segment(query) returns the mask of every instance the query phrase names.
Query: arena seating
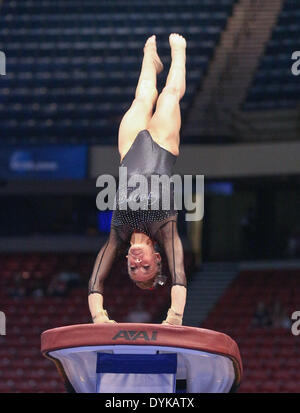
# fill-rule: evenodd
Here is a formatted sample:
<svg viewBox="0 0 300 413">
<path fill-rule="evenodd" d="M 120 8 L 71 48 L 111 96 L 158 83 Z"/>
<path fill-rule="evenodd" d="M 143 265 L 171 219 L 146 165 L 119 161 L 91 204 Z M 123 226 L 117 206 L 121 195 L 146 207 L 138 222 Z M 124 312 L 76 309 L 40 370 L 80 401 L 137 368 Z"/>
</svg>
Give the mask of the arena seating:
<svg viewBox="0 0 300 413">
<path fill-rule="evenodd" d="M 247 110 L 258 109 L 289 108 L 294 107 L 298 104 L 300 88 L 299 77 L 292 74 L 291 69 L 294 62 L 292 59 L 293 52 L 299 50 L 299 46 L 300 26 L 299 22 L 300 12 L 300 3 L 293 0 L 285 0 L 284 5 L 274 29 L 270 40 L 266 48 L 265 54 L 262 56 L 259 67 L 253 81 L 243 108 Z"/>
<path fill-rule="evenodd" d="M 77 254 L 27 253 L 13 254 L 1 254 L 0 265 L 0 310 L 6 314 L 7 322 L 7 336 L 0 336 L 0 392 L 63 392 L 64 388 L 58 373 L 51 362 L 43 358 L 40 352 L 40 334 L 45 330 L 61 326 L 91 322 L 87 301 L 87 290 L 88 280 L 96 255 L 83 253 Z M 105 284 L 105 305 L 111 318 L 124 323 L 130 311 L 134 309 L 139 301 L 150 314 L 152 322 L 161 322 L 165 315 L 169 304 L 169 287 L 159 288 L 154 291 L 141 290 L 132 283 L 127 275 L 125 262 L 120 260 L 113 269 Z M 80 273 L 81 282 L 71 288 L 62 296 L 49 296 L 48 291 L 49 285 L 54 276 L 64 271 Z M 191 253 L 185 252 L 185 262 L 187 274 L 189 274 L 193 265 L 193 259 Z"/>
<path fill-rule="evenodd" d="M 269 308 L 277 301 L 283 306 L 289 319 L 293 312 L 299 310 L 300 276 L 300 270 L 289 269 L 285 270 L 262 270 L 242 271 L 227 290 L 209 315 L 202 327 L 221 331 L 229 335 L 236 340 L 239 346 L 244 368 L 244 376 L 239 392 L 300 392 L 299 380 L 300 376 L 299 337 L 292 334 L 290 326 L 282 327 L 254 327 L 251 322 L 258 302 L 262 301 Z"/>
<path fill-rule="evenodd" d="M 21 2 L 4 1 L 0 9 L 0 49 L 7 53 L 7 75 L 1 78 L 0 87 L 1 100 L 0 104 L 1 142 L 19 143 L 54 142 L 88 142 L 115 143 L 119 121 L 133 100 L 141 63 L 143 46 L 147 37 L 155 33 L 158 40 L 158 51 L 167 69 L 170 63 L 170 52 L 168 37 L 171 32 L 179 32 L 188 38 L 187 77 L 187 90 L 181 106 L 183 119 L 201 82 L 215 46 L 230 14 L 235 0 L 190 0 L 183 2 L 179 0 L 170 0 L 162 2 L 155 0 L 144 2 L 133 0 L 127 2 L 88 0 L 83 3 L 76 0 L 42 0 L 37 2 L 25 0 Z M 165 82 L 167 70 L 159 76 L 158 85 L 160 91 Z"/>
</svg>

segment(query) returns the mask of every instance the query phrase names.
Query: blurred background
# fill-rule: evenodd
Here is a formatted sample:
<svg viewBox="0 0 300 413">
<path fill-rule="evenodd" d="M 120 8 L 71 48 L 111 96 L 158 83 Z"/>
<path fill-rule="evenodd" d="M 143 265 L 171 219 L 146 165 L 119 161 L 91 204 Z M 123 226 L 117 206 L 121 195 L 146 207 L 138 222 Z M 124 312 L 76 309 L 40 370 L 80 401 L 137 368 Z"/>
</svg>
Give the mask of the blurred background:
<svg viewBox="0 0 300 413">
<path fill-rule="evenodd" d="M 40 354 L 40 333 L 47 329 L 65 325 L 91 322 L 87 302 L 87 286 L 95 258 L 109 231 L 111 212 L 96 210 L 96 178 L 101 174 L 118 175 L 117 133 L 120 121 L 133 99 L 147 37 L 156 33 L 159 54 L 166 68 L 158 79 L 159 92 L 164 84 L 170 63 L 169 33 L 178 32 L 187 38 L 187 90 L 182 102 L 181 154 L 174 173 L 205 176 L 205 206 L 203 222 L 186 222 L 184 210 L 179 213 L 179 228 L 185 251 L 185 265 L 189 285 L 184 324 L 216 330 L 230 335 L 239 345 L 244 366 L 244 377 L 239 392 L 300 392 L 300 338 L 291 333 L 292 313 L 300 309 L 300 105 L 300 53 L 295 55 L 299 47 L 300 25 L 300 3 L 296 0 L 123 0 L 1 0 L 0 5 L 0 49 L 6 56 L 5 75 L 2 58 L 0 81 L 0 310 L 7 314 L 6 336 L 0 336 L 0 392 L 65 392 L 64 387 L 54 366 Z M 169 306 L 169 285 L 154 292 L 140 290 L 129 282 L 125 260 L 117 261 L 106 283 L 105 307 L 113 320 L 161 323 Z"/>
</svg>

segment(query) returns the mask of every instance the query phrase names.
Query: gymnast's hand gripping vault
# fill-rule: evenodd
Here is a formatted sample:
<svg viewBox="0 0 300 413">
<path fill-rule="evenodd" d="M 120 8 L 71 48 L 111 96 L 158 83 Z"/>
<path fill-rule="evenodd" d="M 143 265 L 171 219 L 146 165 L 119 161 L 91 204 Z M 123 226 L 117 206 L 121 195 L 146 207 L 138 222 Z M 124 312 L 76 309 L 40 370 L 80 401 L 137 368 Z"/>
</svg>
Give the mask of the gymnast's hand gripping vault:
<svg viewBox="0 0 300 413">
<path fill-rule="evenodd" d="M 178 34 L 170 34 L 169 39 L 172 61 L 165 86 L 159 96 L 156 87 L 156 77 L 163 69 L 162 63 L 157 53 L 155 35 L 151 36 L 145 43 L 143 61 L 134 101 L 120 123 L 118 141 L 121 166 L 127 168 L 128 179 L 135 174 L 141 174 L 149 178 L 154 174 L 171 176 L 173 167 L 179 154 L 181 118 L 180 109 L 180 101 L 185 92 L 186 84 L 185 68 L 186 56 L 186 40 Z M 171 305 L 164 323 L 174 325 L 181 325 L 186 301 L 186 278 L 184 268 L 184 260 L 182 244 L 177 229 L 177 211 L 172 204 L 168 210 L 123 210 L 117 202 L 116 208 L 113 213 L 109 238 L 101 249 L 97 257 L 89 283 L 89 307 L 94 323 L 107 323 L 112 322 L 103 306 L 104 280 L 109 273 L 115 260 L 124 247 L 129 246 L 127 255 L 128 271 L 130 278 L 142 289 L 152 288 L 164 282 L 161 272 L 161 255 L 155 250 L 156 244 L 164 250 L 172 278 Z M 171 190 L 171 195 L 174 199 L 174 194 Z"/>
</svg>

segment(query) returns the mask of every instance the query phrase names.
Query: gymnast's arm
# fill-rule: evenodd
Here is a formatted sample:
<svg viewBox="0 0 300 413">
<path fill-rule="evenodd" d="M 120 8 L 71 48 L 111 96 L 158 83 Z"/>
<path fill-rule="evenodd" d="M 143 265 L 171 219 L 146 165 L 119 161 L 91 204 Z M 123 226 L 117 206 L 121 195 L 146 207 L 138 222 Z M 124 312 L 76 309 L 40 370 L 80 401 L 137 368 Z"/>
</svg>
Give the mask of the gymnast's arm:
<svg viewBox="0 0 300 413">
<path fill-rule="evenodd" d="M 182 319 L 186 302 L 186 295 L 187 291 L 186 286 L 187 285 L 184 264 L 184 254 L 181 240 L 178 233 L 176 220 L 173 219 L 162 225 L 158 232 L 158 242 L 164 249 L 167 259 L 169 268 L 172 278 L 171 301 L 171 308 L 169 309 L 168 316 L 164 323 L 171 324 L 182 324 Z"/>
<path fill-rule="evenodd" d="M 110 272 L 114 262 L 117 257 L 123 242 L 120 237 L 119 237 L 115 228 L 111 227 L 110 235 L 98 254 L 95 262 L 92 274 L 89 281 L 88 292 L 88 300 L 90 312 L 94 323 L 109 322 L 114 322 L 113 320 L 109 320 L 106 310 L 103 309 L 103 301 L 104 281 Z"/>
</svg>

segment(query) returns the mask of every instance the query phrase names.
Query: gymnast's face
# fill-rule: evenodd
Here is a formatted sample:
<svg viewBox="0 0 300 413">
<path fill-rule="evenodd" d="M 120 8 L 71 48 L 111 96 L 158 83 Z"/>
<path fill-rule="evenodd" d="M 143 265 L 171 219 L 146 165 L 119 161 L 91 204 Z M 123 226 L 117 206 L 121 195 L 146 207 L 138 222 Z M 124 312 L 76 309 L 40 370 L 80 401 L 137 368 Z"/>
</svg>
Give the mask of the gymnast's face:
<svg viewBox="0 0 300 413">
<path fill-rule="evenodd" d="M 133 244 L 130 248 L 128 252 L 127 258 L 128 266 L 128 272 L 131 279 L 141 288 L 151 288 L 152 285 L 151 280 L 152 282 L 157 274 L 158 268 L 158 262 L 162 260 L 160 254 L 155 252 L 152 245 L 142 244 Z"/>
</svg>

